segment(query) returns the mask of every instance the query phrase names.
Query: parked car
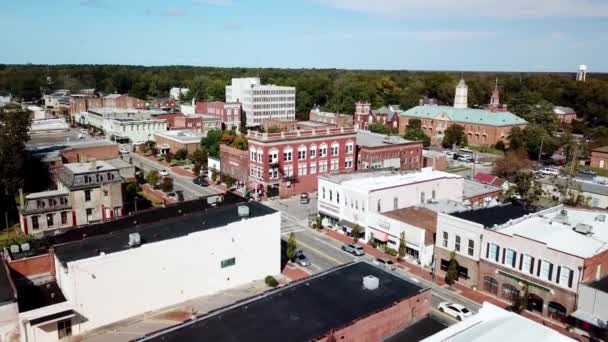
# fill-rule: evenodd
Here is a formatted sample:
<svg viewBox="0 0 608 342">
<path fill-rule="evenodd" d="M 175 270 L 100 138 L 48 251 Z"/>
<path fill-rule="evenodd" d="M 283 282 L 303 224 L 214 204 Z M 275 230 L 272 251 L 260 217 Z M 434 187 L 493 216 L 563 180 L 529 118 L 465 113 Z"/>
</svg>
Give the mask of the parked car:
<svg viewBox="0 0 608 342">
<path fill-rule="evenodd" d="M 473 155 L 467 154 L 463 154 L 458 156 L 458 160 L 465 162 L 474 162 L 474 158 Z"/>
<path fill-rule="evenodd" d="M 119 153 L 122 154 L 128 154 L 130 152 L 126 147 L 122 147 L 119 149 Z"/>
<path fill-rule="evenodd" d="M 167 196 L 171 197 L 175 197 L 176 195 L 176 193 L 171 191 L 172 192 L 169 192 L 168 191 Z"/>
<path fill-rule="evenodd" d="M 552 168 L 543 168 L 539 170 L 538 173 L 543 176 L 558 176 L 560 172 L 559 171 L 558 169 Z"/>
<path fill-rule="evenodd" d="M 455 318 L 460 321 L 472 316 L 472 312 L 462 305 L 449 302 L 441 302 L 438 306 L 438 310 L 451 316 Z"/>
<path fill-rule="evenodd" d="M 81 131 L 80 132 L 84 134 L 88 133 L 88 130 L 87 130 L 83 128 L 79 130 Z"/>
<path fill-rule="evenodd" d="M 346 244 L 341 247 L 343 251 L 345 251 L 352 254 L 356 256 L 361 256 L 365 254 L 363 247 L 360 246 L 355 244 Z"/>
<path fill-rule="evenodd" d="M 580 174 L 592 176 L 596 176 L 596 173 L 594 171 L 587 169 L 582 169 L 578 171 Z"/>
<path fill-rule="evenodd" d="M 456 153 L 452 151 L 448 150 L 446 150 L 442 152 L 449 157 L 454 158 L 454 157 Z"/>
<path fill-rule="evenodd" d="M 300 203 L 303 204 L 308 204 L 310 202 L 310 198 L 308 193 L 304 193 L 300 194 Z"/>
<path fill-rule="evenodd" d="M 307 267 L 311 265 L 310 261 L 308 259 L 303 253 L 301 250 L 299 251 L 297 251 L 295 257 L 295 262 L 299 265 L 303 267 Z"/>
<path fill-rule="evenodd" d="M 373 260 L 373 264 L 377 265 L 378 266 L 386 268 L 391 270 L 395 270 L 396 268 L 395 263 L 392 261 L 387 259 L 377 258 Z"/>
<path fill-rule="evenodd" d="M 202 177 L 197 177 L 193 179 L 193 183 L 200 186 L 206 187 L 210 185 L 208 181 Z"/>
<path fill-rule="evenodd" d="M 168 171 L 167 171 L 163 169 L 164 170 L 160 170 L 159 173 L 159 175 L 162 177 L 168 177 L 169 175 Z"/>
</svg>

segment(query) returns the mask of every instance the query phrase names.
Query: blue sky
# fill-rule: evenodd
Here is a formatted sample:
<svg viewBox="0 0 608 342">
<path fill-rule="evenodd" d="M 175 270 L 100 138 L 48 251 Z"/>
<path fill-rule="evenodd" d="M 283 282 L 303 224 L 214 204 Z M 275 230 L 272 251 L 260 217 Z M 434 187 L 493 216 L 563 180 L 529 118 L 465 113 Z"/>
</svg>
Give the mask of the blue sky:
<svg viewBox="0 0 608 342">
<path fill-rule="evenodd" d="M 0 16 L 0 63 L 83 64 L 196 65 L 238 67 L 301 67 L 366 69 L 575 71 L 579 64 L 587 64 L 591 72 L 608 72 L 608 0 L 17 0 L 2 0 Z"/>
</svg>

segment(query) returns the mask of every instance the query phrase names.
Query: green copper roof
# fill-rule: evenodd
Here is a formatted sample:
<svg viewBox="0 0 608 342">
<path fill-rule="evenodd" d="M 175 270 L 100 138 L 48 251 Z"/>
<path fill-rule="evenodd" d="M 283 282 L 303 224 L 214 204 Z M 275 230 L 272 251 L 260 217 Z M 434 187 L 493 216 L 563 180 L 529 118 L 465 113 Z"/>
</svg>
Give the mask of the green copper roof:
<svg viewBox="0 0 608 342">
<path fill-rule="evenodd" d="M 467 108 L 459 109 L 448 106 L 416 106 L 406 111 L 402 111 L 399 115 L 424 119 L 435 119 L 441 116 L 442 114 L 447 116 L 451 121 L 472 124 L 478 124 L 496 126 L 519 125 L 528 124 L 525 120 L 517 116 L 510 112 L 493 112 L 489 110 Z"/>
</svg>

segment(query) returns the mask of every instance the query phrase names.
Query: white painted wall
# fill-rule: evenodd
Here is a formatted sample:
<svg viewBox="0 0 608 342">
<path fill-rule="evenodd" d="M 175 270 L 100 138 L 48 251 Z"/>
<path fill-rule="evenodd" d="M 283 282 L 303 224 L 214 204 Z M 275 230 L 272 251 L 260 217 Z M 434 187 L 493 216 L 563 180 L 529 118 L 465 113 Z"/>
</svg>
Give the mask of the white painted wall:
<svg viewBox="0 0 608 342">
<path fill-rule="evenodd" d="M 595 316 L 604 320 L 604 321 L 608 321 L 608 293 L 602 291 L 583 284 L 579 288 L 579 296 L 577 310 L 583 310 L 594 315 Z"/>
<path fill-rule="evenodd" d="M 220 166 L 220 161 L 218 158 L 208 157 L 208 179 L 211 179 L 212 177 L 212 170 L 216 170 L 219 173 L 221 169 Z"/>
<path fill-rule="evenodd" d="M 13 341 L 12 336 L 13 338 L 19 334 L 19 320 L 18 305 L 17 301 L 5 304 L 0 306 L 0 341 Z M 4 267 L 3 265 L 0 267 Z"/>
<path fill-rule="evenodd" d="M 76 310 L 88 320 L 81 325 L 82 332 L 148 311 L 162 308 L 188 300 L 280 273 L 280 212 L 264 216 L 239 221 L 224 227 L 197 232 L 187 236 L 143 245 L 133 249 L 68 263 L 67 270 L 57 261 L 57 281 Z M 236 257 L 236 265 L 221 269 L 220 261 Z"/>
<path fill-rule="evenodd" d="M 479 261 L 481 250 L 482 235 L 485 231 L 482 225 L 468 221 L 449 215 L 441 213 L 438 213 L 437 222 L 436 246 L 448 250 L 453 251 L 460 256 Z M 474 240 L 474 247 L 473 256 L 468 255 L 468 240 Z M 460 251 L 455 251 L 455 242 L 457 234 L 461 239 L 461 247 Z M 448 232 L 448 239 L 447 248 L 443 243 L 444 232 Z"/>
<path fill-rule="evenodd" d="M 53 342 L 58 340 L 57 322 L 52 322 L 34 327 L 29 324 L 29 321 L 38 318 L 72 309 L 72 305 L 69 301 L 64 302 L 20 313 L 19 316 L 19 328 L 22 342 Z M 80 334 L 79 325 L 76 318 L 72 318 L 72 335 Z"/>
</svg>

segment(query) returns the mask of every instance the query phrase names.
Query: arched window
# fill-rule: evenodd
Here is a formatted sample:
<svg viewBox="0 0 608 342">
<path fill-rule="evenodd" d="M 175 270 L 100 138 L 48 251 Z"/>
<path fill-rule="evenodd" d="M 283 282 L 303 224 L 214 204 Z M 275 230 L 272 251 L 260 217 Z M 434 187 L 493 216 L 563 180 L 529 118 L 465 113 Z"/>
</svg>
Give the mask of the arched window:
<svg viewBox="0 0 608 342">
<path fill-rule="evenodd" d="M 483 281 L 483 289 L 488 292 L 492 294 L 497 295 L 498 291 L 498 284 L 497 280 L 489 276 L 484 276 Z"/>
<path fill-rule="evenodd" d="M 263 162 L 263 158 L 264 154 L 263 150 L 260 148 L 258 148 L 257 151 L 257 161 L 259 162 Z"/>
<path fill-rule="evenodd" d="M 310 146 L 310 154 L 309 154 L 311 159 L 312 159 L 316 158 L 317 152 L 317 145 L 314 144 Z"/>
<path fill-rule="evenodd" d="M 340 196 L 338 191 L 336 194 L 336 198 L 338 205 L 340 202 Z"/>
<path fill-rule="evenodd" d="M 298 160 L 305 160 L 306 158 L 307 151 L 307 147 L 304 145 L 302 145 L 298 147 Z"/>
<path fill-rule="evenodd" d="M 567 316 L 567 309 L 562 305 L 556 302 L 549 302 L 548 305 L 548 316 L 553 319 L 561 321 L 565 321 Z"/>
<path fill-rule="evenodd" d="M 381 201 L 382 200 L 378 199 L 377 204 L 377 212 L 380 212 L 381 210 Z"/>
<path fill-rule="evenodd" d="M 325 199 L 325 197 L 326 191 L 324 187 L 322 189 L 322 198 Z"/>
<path fill-rule="evenodd" d="M 250 150 L 250 160 L 252 161 L 256 161 L 256 149 L 253 147 L 251 147 Z"/>
<path fill-rule="evenodd" d="M 329 190 L 329 200 L 332 201 L 333 199 L 333 191 L 331 190 Z"/>
<path fill-rule="evenodd" d="M 502 297 L 508 300 L 513 302 L 517 300 L 517 299 L 520 295 L 520 291 L 514 286 L 506 283 L 502 285 L 502 294 L 501 292 Z"/>
<path fill-rule="evenodd" d="M 273 148 L 269 150 L 269 162 L 272 164 L 278 163 L 278 150 L 279 149 Z"/>
<path fill-rule="evenodd" d="M 327 155 L 327 151 L 328 147 L 327 144 L 324 143 L 320 145 L 319 150 L 319 157 L 326 157 Z"/>
<path fill-rule="evenodd" d="M 290 147 L 283 149 L 283 157 L 284 161 L 288 161 L 288 162 L 293 160 L 293 149 Z"/>
<path fill-rule="evenodd" d="M 333 156 L 337 156 L 339 153 L 339 143 L 335 142 L 331 144 L 331 155 Z"/>
<path fill-rule="evenodd" d="M 346 144 L 346 153 L 348 154 L 352 154 L 354 150 L 354 142 L 349 140 Z"/>
</svg>

